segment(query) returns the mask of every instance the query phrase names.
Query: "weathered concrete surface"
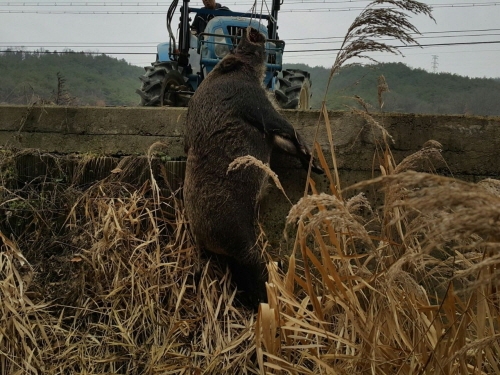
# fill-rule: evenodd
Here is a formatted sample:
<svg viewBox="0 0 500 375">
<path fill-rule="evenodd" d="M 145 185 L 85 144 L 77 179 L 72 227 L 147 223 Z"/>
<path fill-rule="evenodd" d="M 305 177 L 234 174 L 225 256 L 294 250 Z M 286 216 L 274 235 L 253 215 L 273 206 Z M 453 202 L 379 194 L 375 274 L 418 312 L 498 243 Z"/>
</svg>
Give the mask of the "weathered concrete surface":
<svg viewBox="0 0 500 375">
<path fill-rule="evenodd" d="M 0 147 L 4 146 L 22 149 L 31 148 L 54 153 L 88 153 L 100 155 L 144 155 L 152 144 L 159 141 L 167 144 L 163 150 L 170 156 L 177 157 L 184 156 L 183 145 L 183 134 L 186 109 L 130 107 L 116 108 L 86 107 L 46 107 L 0 106 Z M 374 115 L 375 120 L 394 138 L 391 149 L 397 162 L 420 149 L 429 139 L 438 140 L 443 146 L 443 155 L 447 165 L 435 165 L 440 172 L 471 181 L 476 181 L 488 177 L 500 179 L 500 117 L 442 116 L 403 114 Z M 328 117 L 343 187 L 379 175 L 379 164 L 375 151 L 382 138 L 380 129 L 372 125 L 361 115 L 349 112 L 329 112 Z M 332 161 L 325 122 L 318 111 L 282 111 L 311 145 L 315 135 L 330 165 Z M 280 238 L 290 205 L 277 188 L 271 187 L 261 210 L 261 219 L 272 242 Z M 306 173 L 295 159 L 281 155 L 275 155 L 273 165 L 290 199 L 295 203 L 303 194 Z M 326 176 L 313 176 L 319 191 L 329 191 Z M 369 190 L 372 201 L 377 203 L 378 194 Z"/>
<path fill-rule="evenodd" d="M 166 142 L 173 156 L 179 156 L 184 155 L 182 144 L 182 134 L 186 111 L 182 109 L 150 108 L 133 108 L 125 107 L 121 108 L 89 107 L 62 107 L 50 106 L 29 108 L 25 106 L 0 106 L 0 145 L 7 145 L 17 148 L 36 148 L 47 152 L 66 153 L 78 152 L 111 155 L 122 155 L 145 154 L 150 145 L 157 141 Z"/>
<path fill-rule="evenodd" d="M 159 141 L 166 142 L 168 153 L 173 157 L 184 156 L 182 141 L 186 110 L 177 108 L 118 107 L 114 108 L 92 107 L 63 107 L 49 106 L 29 108 L 25 106 L 0 106 L 0 145 L 21 148 L 35 148 L 50 152 L 65 153 L 79 152 L 112 155 L 144 154 L 152 143 Z M 387 130 L 394 140 L 391 149 L 398 160 L 420 149 L 429 138 L 439 141 L 443 146 L 443 155 L 453 174 L 500 176 L 500 170 L 500 117 L 442 116 L 402 114 L 375 115 L 375 119 Z M 349 170 L 372 170 L 374 145 L 380 138 L 380 133 L 371 126 L 359 115 L 348 112 L 328 112 L 339 168 Z M 324 120 L 319 121 L 319 111 L 282 111 L 285 115 L 308 140 L 312 141 L 319 123 L 318 140 L 326 154 L 330 150 Z"/>
</svg>

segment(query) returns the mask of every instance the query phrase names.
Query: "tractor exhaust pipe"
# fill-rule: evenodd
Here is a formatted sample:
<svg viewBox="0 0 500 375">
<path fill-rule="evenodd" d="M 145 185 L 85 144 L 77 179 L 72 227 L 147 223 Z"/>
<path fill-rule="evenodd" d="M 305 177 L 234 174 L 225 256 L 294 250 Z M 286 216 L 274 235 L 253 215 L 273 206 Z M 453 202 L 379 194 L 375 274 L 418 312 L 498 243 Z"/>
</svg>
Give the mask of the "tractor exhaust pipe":
<svg viewBox="0 0 500 375">
<path fill-rule="evenodd" d="M 183 0 L 183 4 L 181 8 L 181 14 L 180 23 L 181 27 L 179 39 L 179 48 L 178 65 L 184 67 L 189 64 L 189 57 L 190 35 L 189 8 L 189 4 L 190 0 Z"/>
<path fill-rule="evenodd" d="M 269 39 L 278 39 L 277 34 L 277 29 L 278 13 L 282 4 L 283 0 L 273 0 L 271 12 L 271 16 L 268 22 L 268 31 Z"/>
</svg>

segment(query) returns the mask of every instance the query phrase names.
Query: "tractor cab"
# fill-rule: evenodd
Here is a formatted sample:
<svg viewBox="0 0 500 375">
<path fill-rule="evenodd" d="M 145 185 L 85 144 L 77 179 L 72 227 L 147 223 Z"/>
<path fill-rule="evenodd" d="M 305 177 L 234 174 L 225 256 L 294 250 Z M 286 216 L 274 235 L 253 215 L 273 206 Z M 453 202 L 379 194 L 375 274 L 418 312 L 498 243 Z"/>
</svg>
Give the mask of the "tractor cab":
<svg viewBox="0 0 500 375">
<path fill-rule="evenodd" d="M 186 69 L 191 73 L 187 75 L 191 87 L 195 90 L 200 82 L 207 76 L 219 61 L 231 52 L 238 44 L 244 29 L 250 26 L 261 32 L 266 39 L 266 46 L 267 64 L 266 75 L 264 81 L 265 86 L 274 89 L 274 83 L 273 79 L 282 68 L 282 58 L 284 47 L 284 42 L 277 40 L 269 40 L 267 37 L 267 28 L 261 23 L 256 20 L 250 20 L 239 17 L 229 16 L 222 16 L 211 19 L 208 23 L 203 33 L 196 36 L 191 33 L 189 51 L 189 63 Z"/>
<path fill-rule="evenodd" d="M 228 10 L 215 10 L 192 8 L 188 8 L 188 13 L 208 13 L 214 16 L 207 24 L 203 32 L 198 35 L 193 35 L 189 29 L 189 22 L 184 22 L 183 6 L 181 12 L 181 21 L 179 25 L 179 48 L 172 48 L 172 43 L 162 43 L 158 45 L 157 61 L 160 63 L 176 61 L 178 66 L 182 67 L 188 84 L 194 91 L 206 76 L 220 60 L 236 47 L 244 29 L 250 26 L 261 32 L 266 39 L 266 50 L 268 57 L 268 61 L 264 85 L 273 89 L 273 78 L 282 68 L 282 58 L 284 47 L 284 42 L 270 38 L 269 33 L 270 27 L 263 24 L 259 19 L 265 19 L 269 17 L 246 13 L 232 12 Z"/>
<path fill-rule="evenodd" d="M 267 60 L 264 86 L 275 93 L 278 104 L 285 108 L 300 108 L 298 98 L 307 99 L 303 107 L 308 109 L 309 89 L 309 73 L 301 71 L 285 71 L 280 78 L 285 43 L 277 38 L 277 19 L 281 0 L 273 0 L 273 6 L 270 15 L 250 13 L 233 12 L 229 10 L 216 10 L 189 7 L 189 0 L 183 0 L 178 31 L 175 35 L 172 30 L 172 20 L 179 0 L 173 0 L 167 15 L 167 25 L 170 41 L 157 45 L 157 58 L 151 67 L 145 67 L 146 73 L 140 77 L 143 86 L 136 91 L 141 97 L 141 104 L 147 106 L 187 106 L 189 99 L 204 79 L 221 59 L 232 51 L 237 45 L 244 29 L 250 26 L 262 33 L 266 39 L 266 48 Z M 198 35 L 193 35 L 190 29 L 191 13 L 209 14 L 214 16 L 207 24 L 204 31 Z"/>
</svg>

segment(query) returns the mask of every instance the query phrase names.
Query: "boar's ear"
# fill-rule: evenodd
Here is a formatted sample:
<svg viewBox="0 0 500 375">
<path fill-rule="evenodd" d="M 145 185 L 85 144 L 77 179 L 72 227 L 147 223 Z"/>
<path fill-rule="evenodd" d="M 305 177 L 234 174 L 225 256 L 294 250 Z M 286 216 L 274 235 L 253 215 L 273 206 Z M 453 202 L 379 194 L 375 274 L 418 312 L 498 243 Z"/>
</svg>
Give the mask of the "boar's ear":
<svg viewBox="0 0 500 375">
<path fill-rule="evenodd" d="M 260 34 L 256 29 L 249 27 L 247 30 L 247 37 L 250 42 L 254 43 L 258 43 L 260 40 Z"/>
<path fill-rule="evenodd" d="M 233 55 L 227 57 L 220 61 L 218 65 L 219 69 L 219 71 L 223 73 L 227 73 L 233 71 L 237 69 L 244 64 L 243 63 L 240 59 L 239 59 Z"/>
</svg>

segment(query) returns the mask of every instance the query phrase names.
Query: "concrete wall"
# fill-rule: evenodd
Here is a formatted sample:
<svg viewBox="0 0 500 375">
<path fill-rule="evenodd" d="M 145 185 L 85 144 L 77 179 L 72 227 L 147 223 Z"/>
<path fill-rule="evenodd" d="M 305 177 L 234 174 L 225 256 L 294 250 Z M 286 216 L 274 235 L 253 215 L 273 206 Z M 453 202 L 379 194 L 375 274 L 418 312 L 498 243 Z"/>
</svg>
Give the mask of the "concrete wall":
<svg viewBox="0 0 500 375">
<path fill-rule="evenodd" d="M 0 147 L 25 149 L 32 148 L 45 152 L 66 154 L 71 153 L 88 153 L 102 155 L 144 155 L 152 144 L 158 141 L 166 143 L 166 153 L 173 157 L 184 156 L 183 145 L 183 133 L 186 109 L 130 107 L 116 108 L 84 107 L 46 107 L 0 106 Z M 429 140 L 438 140 L 443 146 L 443 155 L 447 165 L 435 165 L 439 172 L 471 181 L 477 181 L 486 177 L 500 178 L 500 117 L 440 116 L 404 114 L 386 114 L 374 116 L 376 120 L 393 137 L 392 152 L 397 162 L 417 151 Z M 329 112 L 328 116 L 343 187 L 379 174 L 378 163 L 375 153 L 376 146 L 382 139 L 380 130 L 373 126 L 361 115 L 348 112 Z M 316 135 L 327 160 L 331 164 L 331 156 L 325 122 L 318 111 L 281 111 L 310 144 Z M 292 201 L 298 200 L 303 194 L 305 174 L 297 160 L 279 154 L 274 158 L 273 166 Z M 276 188 L 271 188 L 262 211 L 262 221 L 266 223 L 266 231 L 271 238 L 279 237 L 283 228 L 284 219 L 291 206 Z M 326 177 L 314 176 L 319 191 L 329 191 Z M 372 201 L 377 202 L 377 192 L 371 192 Z"/>
<path fill-rule="evenodd" d="M 183 156 L 183 133 L 186 110 L 177 108 L 148 108 L 54 107 L 0 106 L 0 146 L 8 146 L 16 148 L 33 148 L 48 152 L 65 153 L 90 153 L 104 155 L 124 155 L 145 154 L 149 146 L 157 141 L 166 142 L 168 154 L 174 157 Z M 451 173 L 472 178 L 487 176 L 500 176 L 500 159 L 498 151 L 500 147 L 500 117 L 441 116 L 398 114 L 375 115 L 376 120 L 387 130 L 394 140 L 391 149 L 398 160 L 420 149 L 427 140 L 434 139 L 443 144 L 443 155 L 447 162 Z M 359 115 L 346 112 L 329 112 L 329 118 L 340 169 L 359 171 L 372 170 L 375 143 L 380 141 L 380 132 L 376 131 Z M 327 155 L 330 149 L 324 120 L 319 121 L 319 111 L 283 111 L 283 113 L 311 143 L 319 123 L 318 141 Z M 297 162 L 288 165 L 298 166 Z"/>
</svg>

